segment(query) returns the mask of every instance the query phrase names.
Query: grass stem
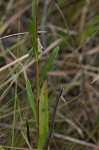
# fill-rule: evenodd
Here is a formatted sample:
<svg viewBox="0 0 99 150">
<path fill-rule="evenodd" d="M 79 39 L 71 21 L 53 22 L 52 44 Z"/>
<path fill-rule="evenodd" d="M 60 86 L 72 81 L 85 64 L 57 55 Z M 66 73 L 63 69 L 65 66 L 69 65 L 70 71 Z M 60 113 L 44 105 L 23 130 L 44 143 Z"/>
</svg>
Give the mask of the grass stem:
<svg viewBox="0 0 99 150">
<path fill-rule="evenodd" d="M 39 74 L 38 61 L 36 61 L 36 107 L 37 121 L 37 134 L 39 134 Z"/>
</svg>

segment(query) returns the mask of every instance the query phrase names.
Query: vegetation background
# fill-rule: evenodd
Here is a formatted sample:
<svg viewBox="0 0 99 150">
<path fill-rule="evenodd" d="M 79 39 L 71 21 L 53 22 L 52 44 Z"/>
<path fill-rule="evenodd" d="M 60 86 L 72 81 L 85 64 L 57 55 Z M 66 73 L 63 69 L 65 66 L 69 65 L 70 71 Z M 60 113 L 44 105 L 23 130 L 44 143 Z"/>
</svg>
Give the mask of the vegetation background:
<svg viewBox="0 0 99 150">
<path fill-rule="evenodd" d="M 53 135 L 50 144 L 50 150 L 97 150 L 99 146 L 99 1 L 97 0 L 52 0 L 39 0 L 38 11 L 38 27 L 39 31 L 47 31 L 46 33 L 42 32 L 39 33 L 39 37 L 44 48 L 43 56 L 40 53 L 39 66 L 39 73 L 41 76 L 42 69 L 47 59 L 53 48 L 59 45 L 60 49 L 59 52 L 50 70 L 47 74 L 46 79 L 48 83 L 49 111 L 49 116 L 52 112 L 57 90 L 62 84 L 64 88 L 63 94 L 59 103 L 57 110 Z M 26 129 L 26 117 L 28 118 L 28 122 L 30 133 L 31 142 L 35 148 L 37 143 L 36 134 L 36 130 L 33 121 L 32 113 L 26 92 L 25 77 L 27 75 L 31 83 L 33 91 L 35 92 L 35 63 L 33 55 L 31 53 L 31 40 L 28 31 L 28 23 L 31 17 L 31 1 L 25 0 L 17 1 L 19 0 L 0 0 L 0 149 L 11 149 L 12 142 L 16 150 L 20 149 L 28 150 L 28 145 L 26 139 L 23 133 L 23 128 Z M 15 35 L 7 37 L 4 36 L 15 34 Z M 18 61 L 20 57 L 22 61 Z M 10 63 L 14 61 L 14 65 Z"/>
</svg>

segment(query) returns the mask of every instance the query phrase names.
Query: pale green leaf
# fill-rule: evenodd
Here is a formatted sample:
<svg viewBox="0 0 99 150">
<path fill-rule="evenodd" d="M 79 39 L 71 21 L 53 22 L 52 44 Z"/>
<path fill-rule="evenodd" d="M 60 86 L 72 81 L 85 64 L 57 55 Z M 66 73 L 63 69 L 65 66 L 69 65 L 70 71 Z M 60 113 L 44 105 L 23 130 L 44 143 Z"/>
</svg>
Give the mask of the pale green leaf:
<svg viewBox="0 0 99 150">
<path fill-rule="evenodd" d="M 47 82 L 45 81 L 42 88 L 40 96 L 39 109 L 39 136 L 38 143 L 38 147 L 40 150 L 43 146 L 48 133 L 48 93 Z"/>
<path fill-rule="evenodd" d="M 29 80 L 27 78 L 26 81 L 26 89 L 28 97 L 29 102 L 33 112 L 35 119 L 36 121 L 36 109 L 35 105 L 34 98 L 31 85 Z"/>
</svg>

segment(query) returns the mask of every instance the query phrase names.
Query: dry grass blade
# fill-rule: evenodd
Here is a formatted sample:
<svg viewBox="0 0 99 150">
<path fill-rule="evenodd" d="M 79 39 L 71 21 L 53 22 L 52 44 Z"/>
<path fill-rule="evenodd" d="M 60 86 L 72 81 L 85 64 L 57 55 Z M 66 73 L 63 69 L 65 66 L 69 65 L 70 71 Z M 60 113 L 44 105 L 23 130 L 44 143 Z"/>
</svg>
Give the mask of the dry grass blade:
<svg viewBox="0 0 99 150">
<path fill-rule="evenodd" d="M 12 37 L 17 36 L 29 34 L 29 32 L 20 32 L 22 33 L 17 33 L 9 35 L 8 35 L 1 37 L 0 36 L 0 40 L 1 40 Z M 46 31 L 38 31 L 38 34 L 42 33 L 46 33 Z"/>
<path fill-rule="evenodd" d="M 53 112 L 51 116 L 50 124 L 50 128 L 47 136 L 44 144 L 43 149 L 47 150 L 50 142 L 53 131 L 55 118 L 56 113 L 59 101 L 61 97 L 63 92 L 63 88 L 61 86 L 61 88 L 58 92 L 57 90 L 56 100 L 54 104 Z"/>
<path fill-rule="evenodd" d="M 18 147 L 14 147 L 13 146 L 14 150 L 31 150 L 29 148 L 25 148 L 24 146 L 24 148 Z M 2 146 L 5 148 L 10 149 L 12 147 L 8 146 Z M 34 150 L 39 150 L 37 149 L 31 149 Z"/>
<path fill-rule="evenodd" d="M 10 67 L 13 65 L 14 65 L 20 62 L 21 61 L 22 61 L 30 56 L 28 55 L 30 54 L 27 54 L 23 56 L 8 64 L 3 67 L 0 68 L 0 72 L 1 72 Z"/>
<path fill-rule="evenodd" d="M 69 136 L 61 135 L 63 134 L 54 133 L 54 137 L 56 137 L 56 138 L 68 141 L 82 145 L 88 147 L 98 150 L 99 148 L 99 146 L 96 145 L 85 141 L 79 140 L 75 138 L 73 138 Z"/>
<path fill-rule="evenodd" d="M 25 12 L 31 7 L 31 4 L 27 5 L 24 9 L 21 9 L 23 10 L 19 12 L 10 18 L 10 20 L 9 20 L 3 24 L 0 28 L 0 36 L 4 33 L 9 26 L 13 23 Z"/>
</svg>

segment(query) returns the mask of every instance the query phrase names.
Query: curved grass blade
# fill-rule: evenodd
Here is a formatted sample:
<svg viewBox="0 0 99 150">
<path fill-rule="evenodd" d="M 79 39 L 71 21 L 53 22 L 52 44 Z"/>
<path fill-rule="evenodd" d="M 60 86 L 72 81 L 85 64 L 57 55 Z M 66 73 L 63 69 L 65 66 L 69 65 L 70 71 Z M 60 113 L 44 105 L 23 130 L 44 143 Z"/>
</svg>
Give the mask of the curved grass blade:
<svg viewBox="0 0 99 150">
<path fill-rule="evenodd" d="M 26 81 L 26 89 L 29 101 L 31 107 L 34 115 L 35 121 L 36 119 L 36 109 L 35 105 L 34 98 L 31 85 L 29 80 L 27 78 Z"/>
<path fill-rule="evenodd" d="M 39 85 L 41 85 L 43 81 L 43 80 L 45 77 L 47 73 L 50 69 L 53 62 L 55 58 L 56 57 L 59 50 L 59 46 L 55 48 L 50 55 L 46 63 L 46 64 L 43 69 L 42 72 L 39 82 Z"/>
<path fill-rule="evenodd" d="M 47 82 L 45 81 L 42 88 L 40 96 L 39 107 L 39 130 L 38 145 L 38 149 L 42 149 L 46 138 L 47 137 L 48 129 L 48 95 Z"/>
</svg>

